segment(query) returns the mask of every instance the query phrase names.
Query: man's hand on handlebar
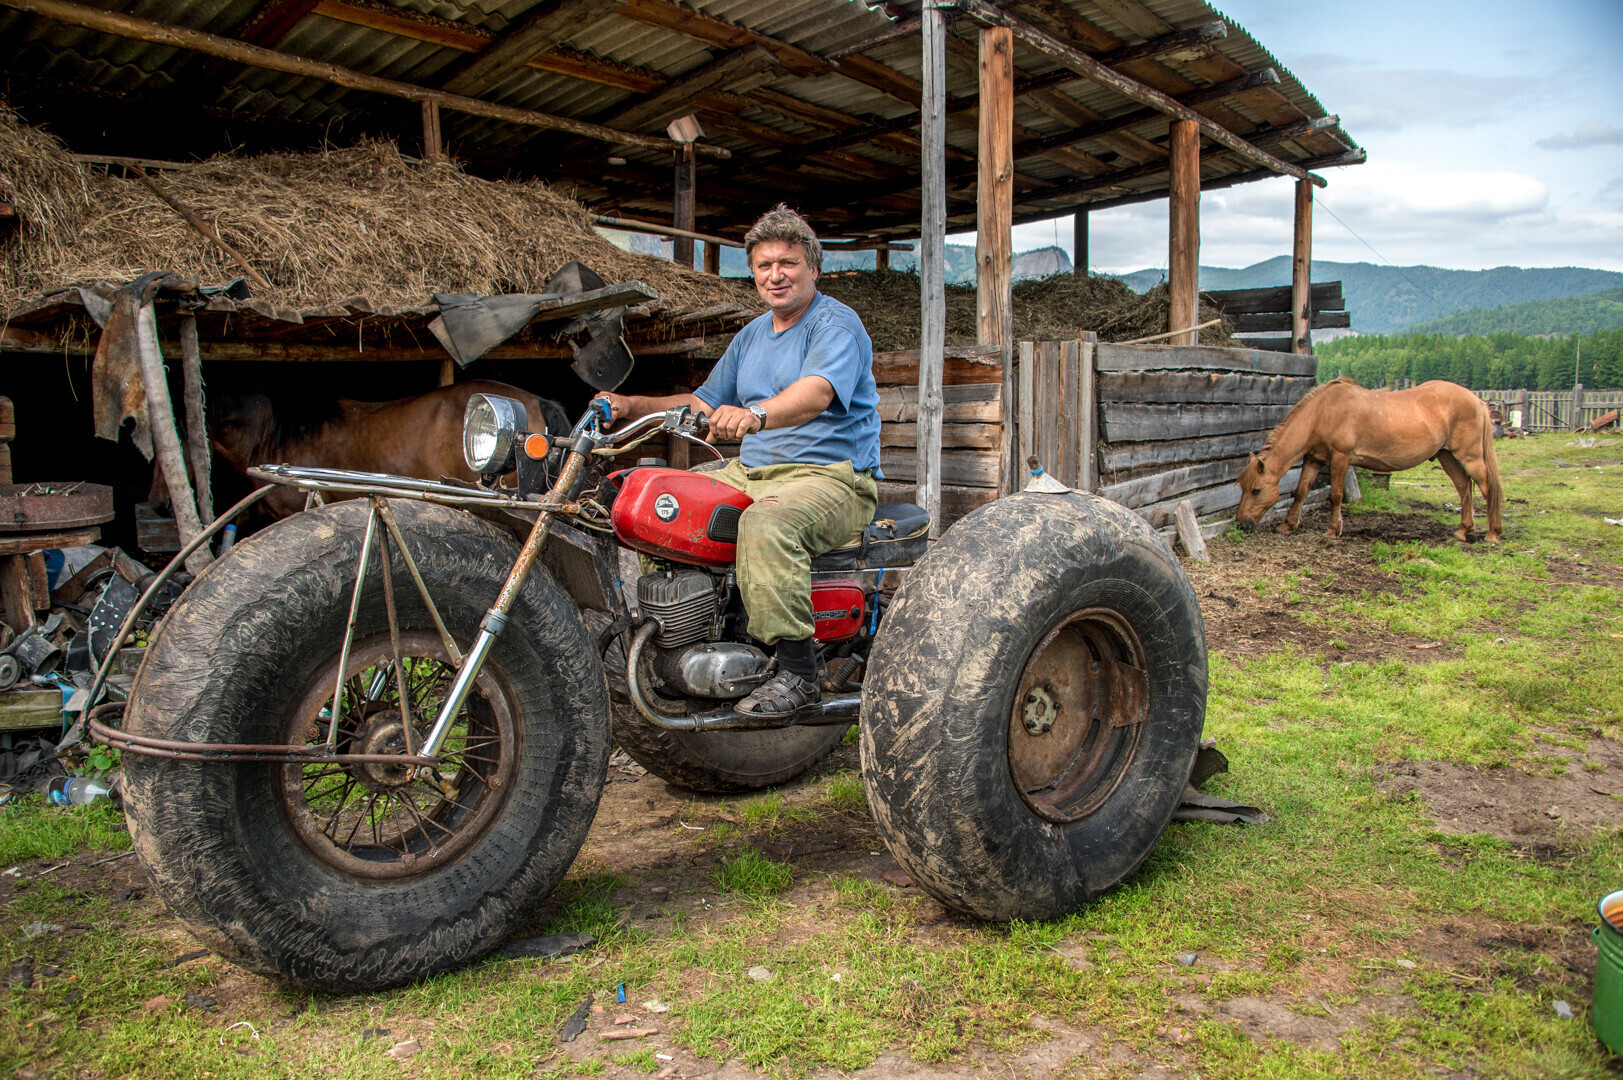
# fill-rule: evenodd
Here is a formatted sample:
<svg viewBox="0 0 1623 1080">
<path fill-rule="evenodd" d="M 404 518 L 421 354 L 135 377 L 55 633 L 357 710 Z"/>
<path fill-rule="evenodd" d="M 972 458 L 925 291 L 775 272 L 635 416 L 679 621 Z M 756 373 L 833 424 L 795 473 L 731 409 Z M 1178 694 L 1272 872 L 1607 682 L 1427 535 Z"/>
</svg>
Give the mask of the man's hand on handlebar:
<svg viewBox="0 0 1623 1080">
<path fill-rule="evenodd" d="M 760 431 L 764 425 L 761 419 L 747 409 L 734 406 L 717 406 L 710 416 L 710 430 L 708 441 L 738 442 L 746 435 Z"/>
</svg>

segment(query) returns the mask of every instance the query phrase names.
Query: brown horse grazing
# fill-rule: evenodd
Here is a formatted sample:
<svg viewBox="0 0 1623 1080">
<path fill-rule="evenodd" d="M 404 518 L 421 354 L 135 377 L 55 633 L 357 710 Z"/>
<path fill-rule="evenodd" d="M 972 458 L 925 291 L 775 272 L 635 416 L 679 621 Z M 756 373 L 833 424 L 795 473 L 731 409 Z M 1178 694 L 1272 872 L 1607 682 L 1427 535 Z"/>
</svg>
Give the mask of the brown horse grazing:
<svg viewBox="0 0 1623 1080">
<path fill-rule="evenodd" d="M 1346 471 L 1353 464 L 1386 473 L 1406 470 L 1434 458 L 1452 480 L 1460 496 L 1461 524 L 1455 536 L 1465 542 L 1473 524 L 1472 481 L 1487 499 L 1488 542 L 1498 543 L 1502 530 L 1502 491 L 1488 408 L 1471 391 L 1448 381 L 1430 381 L 1404 391 L 1369 391 L 1345 376 L 1315 388 L 1302 398 L 1251 458 L 1239 478 L 1241 497 L 1236 516 L 1241 528 L 1254 528 L 1264 513 L 1278 501 L 1280 480 L 1299 458 L 1303 468 L 1287 518 L 1277 531 L 1288 534 L 1297 526 L 1303 502 L 1321 467 L 1331 468 L 1331 517 L 1326 536 L 1337 537 L 1342 531 L 1341 509 Z"/>
<path fill-rule="evenodd" d="M 295 404 L 273 400 L 263 393 L 211 396 L 208 403 L 210 440 L 213 450 L 244 478 L 249 467 L 265 464 L 288 464 L 394 474 L 433 480 L 443 476 L 473 481 L 479 478 L 467 468 L 462 451 L 463 416 L 469 397 L 478 392 L 515 398 L 524 404 L 532 430 L 568 431 L 571 423 L 559 404 L 510 385 L 490 380 L 473 380 L 387 403 L 334 398 Z M 306 494 L 290 488 L 279 488 L 264 500 L 273 517 L 281 518 L 304 509 Z M 150 502 L 159 513 L 167 513 L 170 499 L 160 470 L 155 469 Z"/>
</svg>

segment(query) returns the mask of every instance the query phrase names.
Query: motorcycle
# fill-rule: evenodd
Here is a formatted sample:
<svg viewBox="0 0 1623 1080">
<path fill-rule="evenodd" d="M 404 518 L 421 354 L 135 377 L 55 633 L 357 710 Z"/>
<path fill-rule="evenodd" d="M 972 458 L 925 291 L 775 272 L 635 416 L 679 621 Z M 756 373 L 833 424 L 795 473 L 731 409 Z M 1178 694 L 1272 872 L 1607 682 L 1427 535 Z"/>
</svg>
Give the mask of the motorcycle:
<svg viewBox="0 0 1623 1080">
<path fill-rule="evenodd" d="M 911 503 L 883 503 L 860 538 L 811 562 L 816 648 L 827 673 L 822 701 L 782 720 L 738 715 L 732 705 L 772 674 L 772 657 L 749 633 L 732 564 L 749 497 L 695 469 L 615 462 L 657 436 L 705 444 L 706 418 L 679 407 L 611 430 L 605 402 L 596 398 L 566 437 L 547 437 L 513 399 L 477 394 L 467 404 L 463 448 L 478 485 L 276 465 L 250 471 L 267 483 L 210 529 L 281 484 L 306 492 L 308 508 L 239 543 L 198 576 L 162 621 L 124 703 L 92 709 L 91 734 L 126 755 L 126 811 L 136 850 L 166 904 L 216 953 L 294 986 L 342 992 L 400 985 L 471 962 L 497 948 L 559 883 L 585 840 L 604 783 L 612 740 L 656 776 L 691 790 L 729 793 L 783 782 L 810 769 L 859 723 L 863 781 L 880 835 L 921 888 L 951 908 L 990 920 L 1064 915 L 1129 876 L 1152 850 L 1178 806 L 1199 744 L 1207 690 L 1204 634 L 1196 596 L 1165 543 L 1132 512 L 1036 474 L 1029 488 L 977 509 L 931 541 L 929 516 Z"/>
</svg>

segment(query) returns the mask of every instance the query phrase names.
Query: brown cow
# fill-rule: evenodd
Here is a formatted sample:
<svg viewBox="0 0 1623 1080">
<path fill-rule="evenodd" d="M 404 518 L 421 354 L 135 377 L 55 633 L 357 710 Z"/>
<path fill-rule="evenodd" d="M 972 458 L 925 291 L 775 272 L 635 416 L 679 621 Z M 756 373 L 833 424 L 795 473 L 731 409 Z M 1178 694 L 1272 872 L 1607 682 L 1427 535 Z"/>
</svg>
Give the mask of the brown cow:
<svg viewBox="0 0 1623 1080">
<path fill-rule="evenodd" d="M 513 386 L 490 380 L 474 380 L 385 403 L 332 398 L 297 409 L 278 404 L 262 393 L 211 396 L 208 404 L 210 440 L 213 450 L 244 478 L 249 467 L 267 464 L 287 464 L 392 474 L 433 480 L 445 476 L 471 481 L 479 479 L 467 466 L 462 451 L 463 416 L 469 397 L 478 392 L 515 398 L 525 405 L 531 429 L 567 433 L 571 423 L 559 404 Z M 291 488 L 281 488 L 266 497 L 265 506 L 278 519 L 304 509 L 306 494 Z M 155 469 L 150 503 L 160 515 L 169 512 L 169 495 L 160 470 Z M 332 493 L 328 499 L 349 497 Z"/>
</svg>

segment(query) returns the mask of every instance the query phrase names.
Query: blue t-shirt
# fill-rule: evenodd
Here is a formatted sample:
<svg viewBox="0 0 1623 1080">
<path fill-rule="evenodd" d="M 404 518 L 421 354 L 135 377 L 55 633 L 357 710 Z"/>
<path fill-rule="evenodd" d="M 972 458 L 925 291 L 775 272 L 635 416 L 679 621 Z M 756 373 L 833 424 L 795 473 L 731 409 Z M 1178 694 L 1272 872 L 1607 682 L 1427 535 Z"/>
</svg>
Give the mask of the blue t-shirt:
<svg viewBox="0 0 1623 1080">
<path fill-rule="evenodd" d="M 768 400 L 805 376 L 816 375 L 828 381 L 835 395 L 827 410 L 801 425 L 750 434 L 744 437 L 739 458 L 749 468 L 788 463 L 831 464 L 850 459 L 855 470 L 870 470 L 879 477 L 879 435 L 878 394 L 872 370 L 872 343 L 856 313 L 849 306 L 819 292 L 800 319 L 786 331 L 775 333 L 770 310 L 746 326 L 736 336 L 696 396 L 713 408 L 725 405 L 743 407 Z"/>
</svg>

